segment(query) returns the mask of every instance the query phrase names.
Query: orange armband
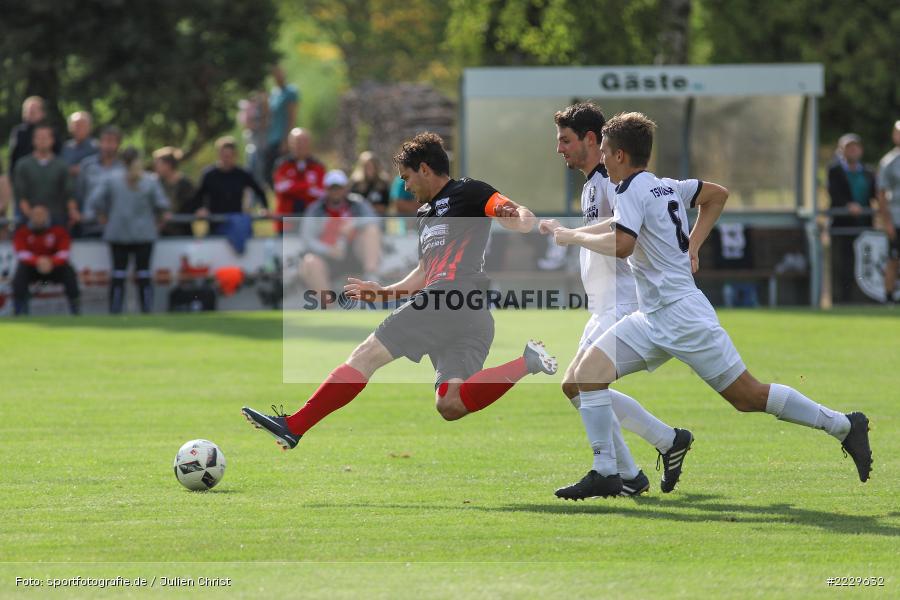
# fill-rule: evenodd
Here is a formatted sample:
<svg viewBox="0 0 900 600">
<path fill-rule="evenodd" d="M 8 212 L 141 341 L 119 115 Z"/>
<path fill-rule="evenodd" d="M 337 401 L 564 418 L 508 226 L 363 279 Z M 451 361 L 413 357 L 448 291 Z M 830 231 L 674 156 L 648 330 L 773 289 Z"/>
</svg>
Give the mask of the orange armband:
<svg viewBox="0 0 900 600">
<path fill-rule="evenodd" d="M 485 206 L 485 212 L 486 216 L 493 217 L 497 217 L 497 208 L 505 205 L 511 202 L 511 200 L 498 192 L 495 192 L 489 199 Z"/>
</svg>

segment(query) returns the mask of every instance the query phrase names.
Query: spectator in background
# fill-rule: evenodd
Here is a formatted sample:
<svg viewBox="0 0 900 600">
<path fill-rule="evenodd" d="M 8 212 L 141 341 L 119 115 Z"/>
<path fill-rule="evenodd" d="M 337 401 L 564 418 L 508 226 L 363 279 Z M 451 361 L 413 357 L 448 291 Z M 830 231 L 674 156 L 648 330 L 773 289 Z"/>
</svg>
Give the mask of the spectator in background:
<svg viewBox="0 0 900 600">
<path fill-rule="evenodd" d="M 406 190 L 405 183 L 401 177 L 397 174 L 392 183 L 390 188 L 389 201 L 394 205 L 397 216 L 416 216 L 419 206 L 413 194 Z"/>
<path fill-rule="evenodd" d="M 332 277 L 344 275 L 356 275 L 365 280 L 376 279 L 375 274 L 380 261 L 381 235 L 378 217 L 365 199 L 356 194 L 349 193 L 349 181 L 344 171 L 332 170 L 327 173 L 324 180 L 326 191 L 325 196 L 311 205 L 304 216 L 302 227 L 302 237 L 307 249 L 301 264 L 301 276 L 310 290 L 329 290 Z"/>
<path fill-rule="evenodd" d="M 112 257 L 112 275 L 109 300 L 110 312 L 119 315 L 124 309 L 125 287 L 130 257 L 134 257 L 140 309 L 144 314 L 151 311 L 153 302 L 150 265 L 153 244 L 157 237 L 158 221 L 163 222 L 169 218 L 169 203 L 157 178 L 144 171 L 141 156 L 135 148 L 127 148 L 121 155 L 123 168 L 102 179 L 98 186 L 93 189 L 86 203 L 86 215 L 95 217 L 105 224 L 103 239 L 109 243 Z"/>
<path fill-rule="evenodd" d="M 21 159 L 31 154 L 33 150 L 33 131 L 36 125 L 43 123 L 46 116 L 44 100 L 38 96 L 30 96 L 24 101 L 22 107 L 22 123 L 12 129 L 9 143 L 10 163 L 9 174 L 14 173 L 16 163 Z M 54 136 L 53 153 L 59 155 L 61 148 L 61 141 Z"/>
<path fill-rule="evenodd" d="M 267 158 L 266 153 L 269 118 L 267 94 L 263 91 L 255 91 L 246 99 L 239 101 L 238 121 L 243 131 L 247 169 L 256 179 L 258 183 L 265 183 L 271 181 L 271 172 L 266 173 Z"/>
<path fill-rule="evenodd" d="M 122 138 L 122 131 L 114 126 L 107 126 L 101 131 L 99 139 L 99 152 L 83 159 L 79 165 L 79 174 L 75 187 L 75 198 L 82 210 L 89 195 L 100 186 L 102 180 L 116 172 L 124 169 L 124 165 L 119 158 L 119 150 Z M 93 237 L 100 237 L 102 233 L 102 227 L 96 224 L 85 223 L 80 231 L 76 232 L 76 236 Z"/>
<path fill-rule="evenodd" d="M 364 151 L 360 155 L 351 177 L 351 191 L 365 198 L 379 216 L 383 216 L 387 213 L 390 203 L 390 188 L 391 182 L 389 176 L 381 168 L 379 161 L 371 151 Z"/>
<path fill-rule="evenodd" d="M 846 209 L 851 214 L 842 216 L 832 216 L 831 228 L 860 227 L 872 227 L 872 219 L 870 214 L 863 214 L 864 210 L 869 210 L 875 197 L 875 174 L 862 164 L 863 148 L 861 139 L 857 134 L 847 133 L 839 139 L 835 160 L 830 167 L 828 173 L 828 192 L 830 196 L 832 209 Z M 856 235 L 838 234 L 831 237 L 832 257 L 834 277 L 833 293 L 836 300 L 843 302 L 849 301 L 853 292 L 855 279 L 854 272 L 854 257 L 853 242 Z"/>
<path fill-rule="evenodd" d="M 276 215 L 304 214 L 305 209 L 324 195 L 325 166 L 312 156 L 312 139 L 305 129 L 295 128 L 290 133 L 288 140 L 289 154 L 280 160 L 274 174 L 274 189 L 276 193 Z M 284 231 L 280 222 L 277 227 L 278 232 Z"/>
<path fill-rule="evenodd" d="M 80 172 L 80 163 L 86 158 L 99 153 L 99 143 L 91 136 L 92 128 L 92 118 L 89 112 L 79 111 L 71 114 L 68 120 L 68 126 L 71 137 L 62 147 L 61 157 L 68 164 L 70 176 L 76 180 Z"/>
<path fill-rule="evenodd" d="M 885 266 L 885 302 L 890 303 L 897 302 L 894 293 L 896 284 L 898 267 L 900 267 L 900 238 L 897 234 L 897 229 L 900 225 L 900 119 L 894 123 L 892 133 L 893 149 L 880 159 L 877 180 L 879 207 L 881 218 L 881 225 L 890 240 L 890 251 L 888 260 Z"/>
<path fill-rule="evenodd" d="M 195 187 L 188 178 L 179 171 L 179 164 L 183 156 L 180 149 L 166 146 L 153 152 L 154 170 L 168 199 L 171 213 L 180 217 L 191 217 L 195 211 L 194 200 L 196 193 Z M 193 236 L 192 224 L 188 222 L 174 222 L 168 221 L 160 232 L 164 236 Z"/>
<path fill-rule="evenodd" d="M 267 205 L 264 191 L 249 172 L 237 165 L 237 146 L 233 137 L 227 136 L 218 139 L 215 143 L 218 155 L 218 162 L 204 170 L 193 204 L 197 209 L 197 215 L 203 219 L 211 215 L 233 215 L 242 214 L 244 210 L 243 201 L 245 192 L 248 188 L 253 192 L 255 201 L 265 214 Z M 223 234 L 228 224 L 219 222 L 211 225 L 212 232 L 217 235 Z"/>
<path fill-rule="evenodd" d="M 71 184 L 66 163 L 53 152 L 55 137 L 53 129 L 48 124 L 40 124 L 32 128 L 33 136 L 33 153 L 17 161 L 14 173 L 14 192 L 20 212 L 26 219 L 30 218 L 31 209 L 36 205 L 46 206 L 49 211 L 52 224 L 56 225 L 71 226 L 79 222 L 81 218 L 77 205 L 72 195 Z"/>
<path fill-rule="evenodd" d="M 266 139 L 266 173 L 267 181 L 271 186 L 274 169 L 277 159 L 288 151 L 288 136 L 295 126 L 300 100 L 300 93 L 296 86 L 287 83 L 285 73 L 281 65 L 275 65 L 272 69 L 272 75 L 276 84 L 270 92 L 268 105 L 269 111 L 268 133 Z"/>
<path fill-rule="evenodd" d="M 36 205 L 31 209 L 28 223 L 23 225 L 16 231 L 13 242 L 18 262 L 13 280 L 14 311 L 16 315 L 24 315 L 29 313 L 29 285 L 36 281 L 54 282 L 63 284 L 68 302 L 70 314 L 77 315 L 80 311 L 79 301 L 80 293 L 76 273 L 69 262 L 70 236 L 63 227 L 51 224 L 50 213 L 44 205 Z"/>
</svg>

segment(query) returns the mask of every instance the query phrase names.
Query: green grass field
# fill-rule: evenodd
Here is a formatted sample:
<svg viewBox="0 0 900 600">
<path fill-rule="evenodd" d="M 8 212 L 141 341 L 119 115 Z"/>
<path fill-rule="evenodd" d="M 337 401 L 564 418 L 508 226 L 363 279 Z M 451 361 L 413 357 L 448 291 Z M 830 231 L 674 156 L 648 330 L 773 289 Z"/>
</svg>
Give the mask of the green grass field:
<svg viewBox="0 0 900 600">
<path fill-rule="evenodd" d="M 371 384 L 358 399 L 320 424 L 291 453 L 282 453 L 268 436 L 249 427 L 238 412 L 243 403 L 260 408 L 283 403 L 289 411 L 303 402 L 315 384 L 282 384 L 282 319 L 279 313 L 32 319 L 0 323 L 0 597 L 181 597 L 191 592 L 215 597 L 396 598 L 836 597 L 849 592 L 826 586 L 827 577 L 883 577 L 885 586 L 852 592 L 870 597 L 900 597 L 900 516 L 897 474 L 900 469 L 900 315 L 876 309 L 817 313 L 802 311 L 722 312 L 722 321 L 757 377 L 788 384 L 833 408 L 865 410 L 873 422 L 874 474 L 864 486 L 832 437 L 760 414 L 738 414 L 683 365 L 671 362 L 653 374 L 634 375 L 619 384 L 667 422 L 692 429 L 697 438 L 678 489 L 670 496 L 659 493 L 654 450 L 634 435 L 625 433 L 637 459 L 654 483 L 649 497 L 563 503 L 552 490 L 581 477 L 592 460 L 578 416 L 551 381 L 518 386 L 486 411 L 446 424 L 434 410 L 431 384 Z M 571 357 L 586 314 L 534 312 L 497 314 L 498 338 L 489 365 L 514 357 L 528 336 L 542 337 L 563 361 Z M 222 484 L 209 493 L 187 493 L 174 479 L 171 463 L 180 444 L 199 436 L 216 441 L 227 455 L 228 467 Z M 314 327 L 310 338 L 291 343 L 316 366 L 341 362 L 344 351 L 368 332 L 372 313 L 345 316 L 339 336 Z M 75 577 L 157 577 L 153 588 L 17 588 L 16 577 Z M 230 588 L 162 588 L 160 577 L 231 577 Z"/>
</svg>

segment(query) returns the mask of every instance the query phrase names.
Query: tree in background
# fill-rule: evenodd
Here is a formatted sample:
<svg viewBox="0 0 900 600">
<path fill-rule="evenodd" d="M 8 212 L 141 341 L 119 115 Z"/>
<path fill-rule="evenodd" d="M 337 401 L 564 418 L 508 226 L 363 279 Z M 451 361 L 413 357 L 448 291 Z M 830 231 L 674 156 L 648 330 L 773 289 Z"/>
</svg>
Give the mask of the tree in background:
<svg viewBox="0 0 900 600">
<path fill-rule="evenodd" d="M 825 66 L 825 95 L 821 102 L 821 141 L 829 145 L 846 131 L 854 131 L 862 135 L 868 147 L 868 160 L 873 160 L 890 146 L 890 125 L 900 114 L 900 4 L 875 0 L 859 0 L 849 3 L 836 3 L 825 0 L 702 0 L 700 35 L 709 41 L 709 62 L 720 63 L 776 62 L 822 62 Z"/>
<path fill-rule="evenodd" d="M 76 109 L 91 109 L 98 124 L 113 122 L 128 132 L 139 130 L 146 146 L 177 145 L 191 153 L 218 135 L 233 128 L 237 100 L 250 89 L 260 87 L 267 73 L 266 66 L 277 58 L 273 45 L 280 24 L 273 1 L 238 2 L 230 0 L 159 0 L 152 2 L 131 2 L 124 0 L 98 0 L 75 2 L 57 2 L 53 0 L 31 0 L 5 12 L 0 27 L 0 130 L 7 131 L 19 120 L 20 101 L 30 94 L 46 97 L 49 116 L 61 126 L 64 112 Z"/>
</svg>

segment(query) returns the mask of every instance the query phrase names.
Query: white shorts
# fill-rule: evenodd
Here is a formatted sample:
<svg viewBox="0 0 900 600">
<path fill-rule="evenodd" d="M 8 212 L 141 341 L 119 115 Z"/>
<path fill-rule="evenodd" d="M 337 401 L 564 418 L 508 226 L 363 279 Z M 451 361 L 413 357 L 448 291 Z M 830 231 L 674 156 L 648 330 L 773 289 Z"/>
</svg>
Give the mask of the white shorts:
<svg viewBox="0 0 900 600">
<path fill-rule="evenodd" d="M 718 393 L 724 390 L 746 369 L 730 338 L 718 321 L 715 311 L 705 296 L 699 291 L 650 313 L 634 312 L 624 317 L 593 344 L 615 361 L 617 378 L 641 370 L 653 371 L 673 357 L 687 364 Z"/>
<path fill-rule="evenodd" d="M 615 309 L 609 310 L 603 313 L 593 313 L 585 326 L 579 345 L 579 351 L 582 351 L 594 345 L 601 336 L 617 322 L 625 316 L 638 310 L 638 305 L 634 303 L 616 305 Z"/>
</svg>

